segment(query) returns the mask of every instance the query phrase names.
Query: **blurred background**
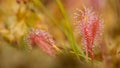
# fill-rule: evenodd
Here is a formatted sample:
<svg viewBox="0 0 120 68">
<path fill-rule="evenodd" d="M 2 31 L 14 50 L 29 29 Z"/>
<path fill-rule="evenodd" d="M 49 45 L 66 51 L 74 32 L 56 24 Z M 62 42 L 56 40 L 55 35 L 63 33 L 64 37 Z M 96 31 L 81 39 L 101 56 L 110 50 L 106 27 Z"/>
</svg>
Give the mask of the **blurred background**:
<svg viewBox="0 0 120 68">
<path fill-rule="evenodd" d="M 66 24 L 64 23 L 65 19 L 63 14 L 62 16 L 62 13 L 60 9 L 59 3 L 57 3 L 57 0 L 0 0 L 0 68 L 120 68 L 120 0 L 61 0 L 63 6 L 66 12 L 66 14 L 72 27 L 74 35 L 79 46 L 77 47 L 81 48 L 82 44 L 81 39 L 81 37 L 77 32 L 74 25 L 75 20 L 74 19 L 74 13 L 76 8 L 83 9 L 83 5 L 84 5 L 89 8 L 93 7 L 94 11 L 101 15 L 102 19 L 104 20 L 103 29 L 103 37 L 104 37 L 102 45 L 104 46 L 101 50 L 99 47 L 96 47 L 94 51 L 95 53 L 95 61 L 91 62 L 89 62 L 79 61 L 73 54 L 69 53 L 70 49 L 71 51 L 72 49 L 68 40 L 67 39 L 66 35 L 64 33 L 65 27 L 62 27 Z M 55 42 L 56 46 L 63 50 L 65 54 L 61 54 L 56 57 L 58 58 L 54 58 L 44 54 L 37 48 L 30 50 L 25 38 L 26 37 L 28 32 L 31 28 L 37 28 L 42 29 L 47 31 L 52 35 Z"/>
</svg>

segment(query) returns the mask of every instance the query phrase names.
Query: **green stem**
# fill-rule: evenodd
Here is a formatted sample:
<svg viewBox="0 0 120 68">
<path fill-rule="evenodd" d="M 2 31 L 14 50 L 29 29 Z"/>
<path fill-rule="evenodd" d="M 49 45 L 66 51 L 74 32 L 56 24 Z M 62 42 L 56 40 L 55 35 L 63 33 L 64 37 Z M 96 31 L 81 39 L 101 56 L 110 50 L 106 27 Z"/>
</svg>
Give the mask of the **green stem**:
<svg viewBox="0 0 120 68">
<path fill-rule="evenodd" d="M 78 46 L 75 38 L 74 35 L 70 22 L 67 14 L 63 6 L 61 1 L 60 0 L 56 0 L 57 3 L 62 14 L 65 20 L 64 26 L 65 24 L 66 26 L 67 37 L 69 41 L 69 42 L 71 45 L 73 49 L 77 56 L 79 56 L 76 54 L 79 54 L 79 50 L 77 46 Z M 81 50 L 80 48 L 80 53 L 83 54 L 82 48 Z"/>
</svg>

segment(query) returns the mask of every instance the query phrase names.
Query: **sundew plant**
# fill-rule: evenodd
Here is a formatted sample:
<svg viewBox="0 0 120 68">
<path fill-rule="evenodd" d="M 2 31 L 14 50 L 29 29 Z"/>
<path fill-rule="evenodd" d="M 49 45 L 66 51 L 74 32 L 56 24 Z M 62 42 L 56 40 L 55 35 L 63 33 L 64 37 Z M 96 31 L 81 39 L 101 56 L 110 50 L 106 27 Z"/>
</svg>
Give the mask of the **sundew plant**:
<svg viewBox="0 0 120 68">
<path fill-rule="evenodd" d="M 120 68 L 120 35 L 119 30 L 120 30 L 119 26 L 120 18 L 120 1 L 118 0 L 64 0 L 10 0 L 0 0 L 0 68 Z"/>
<path fill-rule="evenodd" d="M 103 21 L 102 22 L 101 18 L 99 18 L 99 16 L 95 14 L 95 12 L 91 9 L 85 7 L 84 10 L 84 11 L 77 9 L 76 10 L 75 16 L 76 22 L 76 24 L 78 28 L 80 33 L 81 33 L 83 42 L 84 44 L 86 56 L 88 56 L 89 53 L 91 58 L 93 61 L 94 57 L 93 48 L 96 40 L 101 38 L 99 36 L 103 33 L 101 32 L 103 25 L 102 27 L 103 23 L 102 25 Z"/>
</svg>

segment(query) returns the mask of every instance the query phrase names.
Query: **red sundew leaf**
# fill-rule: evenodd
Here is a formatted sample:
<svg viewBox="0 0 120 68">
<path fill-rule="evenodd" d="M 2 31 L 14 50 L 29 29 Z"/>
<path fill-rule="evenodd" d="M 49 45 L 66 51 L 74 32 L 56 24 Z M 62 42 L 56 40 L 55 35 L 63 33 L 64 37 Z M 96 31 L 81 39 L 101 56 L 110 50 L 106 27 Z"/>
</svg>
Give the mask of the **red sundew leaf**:
<svg viewBox="0 0 120 68">
<path fill-rule="evenodd" d="M 48 42 L 39 38 L 38 36 L 35 40 L 36 45 L 38 45 L 38 47 L 39 47 L 45 52 L 49 55 L 51 56 L 55 56 L 55 51 L 51 44 Z"/>
<path fill-rule="evenodd" d="M 55 56 L 55 48 L 53 47 L 54 43 L 53 38 L 52 40 L 52 36 L 51 38 L 48 33 L 46 31 L 38 29 L 34 29 L 36 30 L 33 30 L 29 33 L 27 38 L 28 42 L 31 46 L 33 49 L 34 46 L 38 47 L 44 52 L 51 56 Z"/>
<path fill-rule="evenodd" d="M 99 21 L 97 19 L 96 21 L 92 23 L 91 28 L 92 32 L 91 30 L 92 34 L 91 34 L 93 39 L 94 41 L 95 36 L 96 36 L 98 31 L 99 31 L 100 26 L 99 25 Z"/>
<path fill-rule="evenodd" d="M 94 59 L 94 56 L 92 48 L 93 44 L 92 45 L 93 39 L 92 40 L 91 35 L 88 33 L 90 33 L 89 30 L 91 28 L 88 27 L 84 29 L 84 34 L 83 38 L 85 39 L 86 45 L 86 49 L 85 47 L 86 51 L 86 52 L 87 57 L 89 52 L 91 59 Z"/>
<path fill-rule="evenodd" d="M 88 48 L 90 44 L 90 37 L 87 30 L 89 29 L 85 28 L 84 27 L 83 33 L 84 31 L 84 36 L 83 36 L 85 40 L 86 43 L 87 41 L 86 45 L 85 49 L 86 47 L 86 55 L 88 55 L 88 49 L 90 48 Z"/>
</svg>

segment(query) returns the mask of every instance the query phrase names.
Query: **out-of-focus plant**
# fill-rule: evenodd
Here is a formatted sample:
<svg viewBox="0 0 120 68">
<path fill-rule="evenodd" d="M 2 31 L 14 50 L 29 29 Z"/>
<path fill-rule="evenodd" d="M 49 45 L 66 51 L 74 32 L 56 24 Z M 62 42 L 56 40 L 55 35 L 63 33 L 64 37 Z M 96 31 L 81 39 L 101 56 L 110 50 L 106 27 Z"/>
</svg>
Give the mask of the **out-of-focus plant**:
<svg viewBox="0 0 120 68">
<path fill-rule="evenodd" d="M 106 0 L 85 0 L 88 1 L 95 11 L 96 10 L 98 12 L 102 11 L 100 10 L 103 9 L 104 6 L 105 8 L 105 4 Z"/>
<path fill-rule="evenodd" d="M 107 1 L 109 2 L 111 9 L 114 11 L 115 17 L 114 21 L 115 19 L 115 25 L 113 25 L 113 27 L 111 31 L 110 30 L 111 36 L 114 38 L 118 38 L 116 37 L 120 35 L 120 22 L 119 24 L 120 20 L 120 6 L 119 8 L 120 4 L 120 0 L 113 0 L 115 1 L 112 0 Z"/>
</svg>

